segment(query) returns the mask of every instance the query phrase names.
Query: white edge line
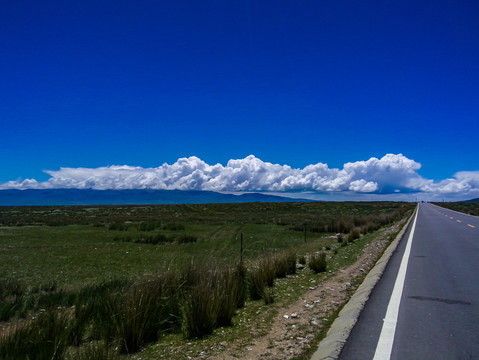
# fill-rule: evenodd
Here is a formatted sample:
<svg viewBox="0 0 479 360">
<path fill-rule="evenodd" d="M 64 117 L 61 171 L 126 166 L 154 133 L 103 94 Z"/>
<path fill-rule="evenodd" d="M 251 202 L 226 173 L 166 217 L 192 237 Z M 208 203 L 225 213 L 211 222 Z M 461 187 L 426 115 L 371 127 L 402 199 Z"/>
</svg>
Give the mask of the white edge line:
<svg viewBox="0 0 479 360">
<path fill-rule="evenodd" d="M 394 339 L 400 303 L 404 285 L 411 248 L 412 241 L 414 234 L 417 218 L 419 211 L 419 205 L 416 212 L 416 213 L 401 262 L 391 297 L 387 309 L 380 335 L 373 360 L 386 360 L 390 359 Z"/>
</svg>

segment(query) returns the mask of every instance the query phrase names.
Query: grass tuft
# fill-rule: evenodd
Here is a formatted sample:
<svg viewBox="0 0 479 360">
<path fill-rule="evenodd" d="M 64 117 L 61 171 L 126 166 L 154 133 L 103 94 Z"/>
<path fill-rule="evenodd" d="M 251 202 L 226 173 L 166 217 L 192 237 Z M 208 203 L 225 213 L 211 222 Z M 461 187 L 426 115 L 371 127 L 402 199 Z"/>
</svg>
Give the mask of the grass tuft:
<svg viewBox="0 0 479 360">
<path fill-rule="evenodd" d="M 327 268 L 326 254 L 324 252 L 320 252 L 318 253 L 312 254 L 309 259 L 309 265 L 310 269 L 316 273 L 325 272 Z"/>
<path fill-rule="evenodd" d="M 0 338 L 0 359 L 7 360 L 18 360 L 20 353 L 23 359 L 49 360 L 61 360 L 68 345 L 66 331 L 68 323 L 66 316 L 55 312 L 49 312 L 40 315 L 35 319 L 28 323 L 20 325 Z"/>
</svg>

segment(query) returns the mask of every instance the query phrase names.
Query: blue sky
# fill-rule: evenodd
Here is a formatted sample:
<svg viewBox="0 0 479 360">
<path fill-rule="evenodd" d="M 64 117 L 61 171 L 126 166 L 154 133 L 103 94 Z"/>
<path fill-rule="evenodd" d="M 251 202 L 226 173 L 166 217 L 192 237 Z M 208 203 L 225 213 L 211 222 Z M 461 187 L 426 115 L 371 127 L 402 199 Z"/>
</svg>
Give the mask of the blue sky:
<svg viewBox="0 0 479 360">
<path fill-rule="evenodd" d="M 78 184 L 74 178 L 69 183 L 59 169 L 95 169 L 118 165 L 150 169 L 178 163 L 178 159 L 196 157 L 211 167 L 218 163 L 227 169 L 229 159 L 248 159 L 249 154 L 266 164 L 278 164 L 301 170 L 312 164 L 325 163 L 329 169 L 343 170 L 346 163 L 368 162 L 371 158 L 381 159 L 388 154 L 401 155 L 417 164 L 404 173 L 404 177 L 417 182 L 388 183 L 379 176 L 353 174 L 346 187 L 333 189 L 353 191 L 360 180 L 378 185 L 365 186 L 362 192 L 423 192 L 447 194 L 451 181 L 462 182 L 451 191 L 457 197 L 479 194 L 479 66 L 479 3 L 475 1 L 219 1 L 18 1 L 4 3 L 0 15 L 0 92 L 1 150 L 0 183 L 4 187 L 25 188 L 24 179 L 34 179 L 41 184 L 51 180 L 55 171 L 56 185 Z M 327 188 L 310 185 L 303 190 L 328 193 Z M 240 190 L 226 184 L 221 190 Z M 300 190 L 300 185 L 293 186 L 277 188 Z M 98 178 L 103 172 L 98 169 L 92 177 Z M 274 190 L 260 185 L 257 190 Z M 427 187 L 432 182 L 443 187 Z M 244 190 L 256 190 L 251 185 Z"/>
</svg>

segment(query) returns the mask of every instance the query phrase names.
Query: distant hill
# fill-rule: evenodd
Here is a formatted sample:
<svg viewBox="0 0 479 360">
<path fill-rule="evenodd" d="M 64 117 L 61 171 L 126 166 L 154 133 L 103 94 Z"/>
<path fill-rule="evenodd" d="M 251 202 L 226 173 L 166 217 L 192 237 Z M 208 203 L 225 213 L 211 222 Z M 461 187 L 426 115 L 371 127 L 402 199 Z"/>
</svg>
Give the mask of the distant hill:
<svg viewBox="0 0 479 360">
<path fill-rule="evenodd" d="M 169 190 L 103 190 L 81 189 L 28 189 L 26 190 L 0 190 L 0 206 L 56 205 L 125 205 L 129 204 L 133 205 L 140 204 L 193 204 L 216 203 L 263 202 L 286 202 L 311 201 L 302 199 L 294 199 L 285 197 L 253 193 L 249 193 L 240 195 L 224 194 L 211 191 L 191 191 Z"/>
<path fill-rule="evenodd" d="M 476 199 L 472 199 L 463 201 L 464 202 L 479 202 L 479 198 L 474 198 Z"/>
</svg>

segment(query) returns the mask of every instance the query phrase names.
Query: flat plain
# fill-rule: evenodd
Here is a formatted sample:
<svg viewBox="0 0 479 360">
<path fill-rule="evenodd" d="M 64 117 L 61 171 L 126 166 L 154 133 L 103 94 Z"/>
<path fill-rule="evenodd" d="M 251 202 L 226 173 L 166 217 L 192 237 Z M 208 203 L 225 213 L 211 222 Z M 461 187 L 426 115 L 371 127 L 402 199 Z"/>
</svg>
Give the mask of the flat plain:
<svg viewBox="0 0 479 360">
<path fill-rule="evenodd" d="M 306 262 L 304 270 L 299 276 L 294 269 L 266 291 L 259 300 L 253 300 L 247 294 L 243 294 L 242 305 L 235 312 L 226 329 L 216 323 L 205 340 L 202 334 L 193 336 L 185 328 L 185 305 L 179 308 L 175 326 L 155 328 L 155 337 L 138 339 L 138 345 L 117 346 L 127 340 L 110 334 L 104 339 L 92 320 L 88 320 L 74 342 L 58 341 L 63 345 L 56 358 L 78 359 L 91 357 L 93 352 L 102 354 L 99 358 L 134 357 L 140 349 L 146 359 L 172 355 L 163 341 L 168 341 L 176 349 L 186 346 L 206 346 L 204 341 L 213 341 L 218 334 L 230 333 L 234 337 L 248 337 L 241 325 L 241 316 L 251 316 L 250 311 L 259 311 L 272 302 L 269 320 L 261 318 L 267 328 L 280 303 L 286 306 L 298 299 L 304 291 L 304 285 L 283 285 L 291 291 L 281 292 L 281 284 L 293 277 L 309 275 L 303 281 L 323 281 L 328 273 L 316 274 L 308 267 L 315 254 L 324 253 L 328 263 L 328 270 L 334 272 L 354 262 L 361 250 L 381 229 L 399 221 L 411 213 L 414 203 L 377 202 L 371 203 L 256 203 L 234 204 L 128 206 L 74 206 L 0 207 L 0 271 L 4 287 L 14 289 L 2 293 L 0 352 L 16 359 L 7 345 L 19 330 L 18 324 L 25 328 L 41 313 L 68 313 L 67 309 L 79 308 L 79 294 L 89 289 L 107 284 L 125 284 L 111 291 L 121 297 L 123 292 L 131 292 L 132 284 L 142 284 L 172 272 L 182 280 L 193 264 L 216 269 L 237 267 L 241 259 L 245 269 L 244 283 L 250 288 L 253 270 L 261 267 L 265 259 L 276 259 L 286 254 L 293 255 L 297 262 Z M 185 301 L 183 288 L 179 302 Z M 241 237 L 244 241 L 241 253 Z"/>
</svg>

